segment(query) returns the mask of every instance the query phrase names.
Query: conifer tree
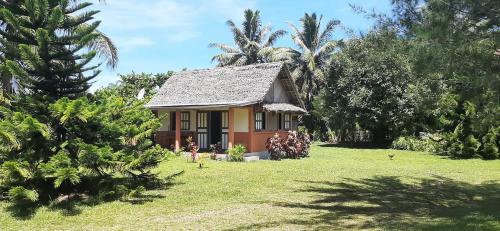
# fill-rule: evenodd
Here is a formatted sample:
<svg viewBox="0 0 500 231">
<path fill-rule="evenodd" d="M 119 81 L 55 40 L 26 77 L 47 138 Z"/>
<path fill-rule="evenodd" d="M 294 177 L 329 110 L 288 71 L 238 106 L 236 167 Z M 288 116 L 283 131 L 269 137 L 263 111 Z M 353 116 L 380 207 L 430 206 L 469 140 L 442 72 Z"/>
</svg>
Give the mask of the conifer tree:
<svg viewBox="0 0 500 231">
<path fill-rule="evenodd" d="M 117 61 L 117 54 L 116 49 L 109 39 L 97 30 L 100 21 L 94 20 L 94 16 L 100 11 L 81 11 L 93 4 L 87 2 L 79 3 L 79 1 L 57 0 L 22 0 L 20 1 L 1 1 L 0 20 L 2 27 L 0 31 L 0 51 L 3 55 L 2 66 L 1 70 L 10 72 L 20 78 L 20 82 L 30 93 L 49 96 L 53 100 L 65 97 L 74 98 L 86 92 L 90 86 L 90 81 L 99 74 L 99 64 L 90 65 L 92 60 L 98 55 L 107 56 L 109 65 L 115 66 Z"/>
</svg>

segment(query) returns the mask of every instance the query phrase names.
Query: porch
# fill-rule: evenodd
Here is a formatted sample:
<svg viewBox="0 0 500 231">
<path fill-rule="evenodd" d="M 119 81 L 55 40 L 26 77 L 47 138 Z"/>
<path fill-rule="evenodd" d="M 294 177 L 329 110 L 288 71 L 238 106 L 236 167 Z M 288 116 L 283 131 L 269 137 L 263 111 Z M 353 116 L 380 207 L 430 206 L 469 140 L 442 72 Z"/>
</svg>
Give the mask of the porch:
<svg viewBox="0 0 500 231">
<path fill-rule="evenodd" d="M 173 148 L 177 150 L 187 145 L 186 139 L 191 136 L 201 150 L 208 150 L 211 144 L 216 144 L 220 142 L 222 149 L 226 150 L 236 144 L 240 144 L 244 145 L 249 153 L 262 152 L 266 150 L 265 145 L 267 139 L 273 136 L 277 132 L 284 136 L 288 131 L 297 129 L 298 117 L 299 113 L 274 110 L 267 110 L 264 106 L 253 105 L 251 106 L 235 107 L 203 108 L 165 108 L 154 110 L 158 116 L 163 116 L 162 127 L 156 132 L 155 139 L 156 143 L 166 148 Z"/>
</svg>

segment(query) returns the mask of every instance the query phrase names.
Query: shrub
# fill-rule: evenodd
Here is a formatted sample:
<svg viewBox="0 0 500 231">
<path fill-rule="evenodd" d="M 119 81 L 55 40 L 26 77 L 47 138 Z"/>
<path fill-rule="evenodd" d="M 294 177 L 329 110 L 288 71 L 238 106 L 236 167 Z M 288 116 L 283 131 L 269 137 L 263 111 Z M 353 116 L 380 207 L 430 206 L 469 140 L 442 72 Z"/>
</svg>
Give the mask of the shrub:
<svg viewBox="0 0 500 231">
<path fill-rule="evenodd" d="M 229 156 L 229 160 L 232 161 L 243 161 L 244 159 L 244 155 L 246 152 L 246 147 L 240 144 L 238 144 L 228 150 L 227 152 Z"/>
<path fill-rule="evenodd" d="M 210 145 L 211 154 L 210 155 L 211 159 L 215 160 L 216 159 L 216 155 L 222 153 L 222 146 L 221 142 L 216 143 L 218 144 L 214 144 Z"/>
<path fill-rule="evenodd" d="M 280 160 L 286 155 L 282 146 L 282 142 L 283 142 L 278 133 L 275 133 L 275 135 L 267 140 L 266 147 L 270 156 L 270 159 L 273 160 Z"/>
<path fill-rule="evenodd" d="M 394 149 L 407 150 L 412 151 L 433 152 L 437 151 L 436 150 L 436 142 L 427 137 L 421 139 L 416 137 L 410 136 L 402 136 L 393 141 L 391 147 Z"/>
<path fill-rule="evenodd" d="M 37 202 L 39 197 L 38 193 L 36 191 L 27 189 L 21 186 L 17 186 L 12 188 L 8 190 L 8 195 L 11 201 L 15 204 L 21 205 L 25 204 L 29 204 Z"/>
<path fill-rule="evenodd" d="M 283 158 L 298 158 L 307 157 L 309 154 L 310 143 L 311 143 L 309 135 L 306 133 L 293 131 L 289 131 L 287 137 L 284 139 L 281 138 L 277 132 L 273 137 L 272 137 L 267 140 L 266 145 L 267 150 L 270 155 L 270 159 L 275 160 L 279 160 Z"/>
<path fill-rule="evenodd" d="M 21 141 L 18 147 L 0 150 L 0 186 L 17 202 L 22 203 L 33 200 L 40 192 L 40 198 L 53 198 L 62 193 L 82 191 L 86 192 L 100 181 L 117 175 L 126 176 L 132 176 L 131 180 L 147 180 L 157 176 L 150 171 L 166 158 L 168 151 L 154 144 L 151 139 L 153 133 L 161 124 L 151 111 L 143 107 L 143 101 L 127 102 L 121 97 L 98 98 L 82 97 L 74 100 L 63 98 L 41 108 L 44 114 L 30 114 L 23 111 L 34 109 L 17 106 L 29 103 L 36 105 L 46 102 L 25 98 L 14 106 L 16 112 L 6 111 L 0 119 L 0 128 L 5 128 L 9 130 L 1 130 L 14 134 L 8 139 Z M 122 196 L 121 189 L 110 186 L 104 188 L 98 192 L 106 198 Z M 6 141 L 0 139 L 0 144 Z M 109 193 L 103 192 L 110 189 Z"/>
<path fill-rule="evenodd" d="M 499 134 L 494 130 L 496 129 L 492 129 L 482 138 L 483 146 L 482 150 L 483 156 L 483 158 L 488 159 L 495 159 L 499 157 L 499 149 L 497 145 L 497 142 Z"/>
</svg>

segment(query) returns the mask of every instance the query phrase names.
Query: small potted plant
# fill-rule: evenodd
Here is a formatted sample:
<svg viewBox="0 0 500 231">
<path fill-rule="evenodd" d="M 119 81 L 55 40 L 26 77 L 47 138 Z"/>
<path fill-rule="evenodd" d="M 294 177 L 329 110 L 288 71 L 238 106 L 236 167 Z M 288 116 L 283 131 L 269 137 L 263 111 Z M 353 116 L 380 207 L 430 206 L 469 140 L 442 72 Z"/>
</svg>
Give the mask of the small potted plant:
<svg viewBox="0 0 500 231">
<path fill-rule="evenodd" d="M 212 160 L 215 160 L 217 156 L 217 154 L 223 153 L 222 152 L 222 147 L 221 142 L 216 143 L 218 144 L 214 144 L 210 145 L 211 154 L 210 157 Z"/>
<path fill-rule="evenodd" d="M 199 148 L 195 143 L 196 142 L 192 142 L 190 145 L 191 149 L 191 157 L 193 162 L 195 162 L 197 157 Z"/>
</svg>

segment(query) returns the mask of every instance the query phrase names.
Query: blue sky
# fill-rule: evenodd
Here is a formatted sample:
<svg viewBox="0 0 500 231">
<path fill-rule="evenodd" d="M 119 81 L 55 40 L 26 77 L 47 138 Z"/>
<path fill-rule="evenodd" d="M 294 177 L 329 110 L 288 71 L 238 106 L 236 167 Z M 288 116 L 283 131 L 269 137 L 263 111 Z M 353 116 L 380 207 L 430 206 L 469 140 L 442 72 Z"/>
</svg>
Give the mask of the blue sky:
<svg viewBox="0 0 500 231">
<path fill-rule="evenodd" d="M 232 36 L 224 22 L 230 19 L 240 24 L 243 17 L 243 11 L 248 8 L 260 10 L 263 24 L 272 26 L 276 29 L 284 29 L 289 31 L 288 23 L 299 24 L 299 20 L 305 12 L 323 14 L 324 20 L 335 19 L 341 20 L 342 25 L 355 31 L 366 31 L 372 26 L 372 22 L 361 15 L 354 13 L 350 7 L 349 3 L 361 6 L 367 9 L 374 9 L 379 12 L 390 13 L 390 4 L 389 0 L 294 0 L 285 1 L 271 0 L 134 0 L 106 0 L 105 3 L 97 3 L 92 7 L 102 11 L 96 17 L 103 22 L 99 29 L 110 36 L 119 49 L 120 61 L 118 67 L 114 70 L 110 70 L 103 67 L 103 72 L 96 78 L 92 90 L 96 89 L 118 80 L 117 75 L 133 72 L 159 73 L 174 70 L 214 67 L 215 63 L 211 63 L 211 57 L 219 52 L 215 49 L 208 48 L 208 44 L 212 42 L 220 42 L 232 44 Z M 293 46 L 289 34 L 278 41 L 277 46 Z M 336 39 L 345 38 L 349 36 L 340 29 L 334 35 Z"/>
</svg>

